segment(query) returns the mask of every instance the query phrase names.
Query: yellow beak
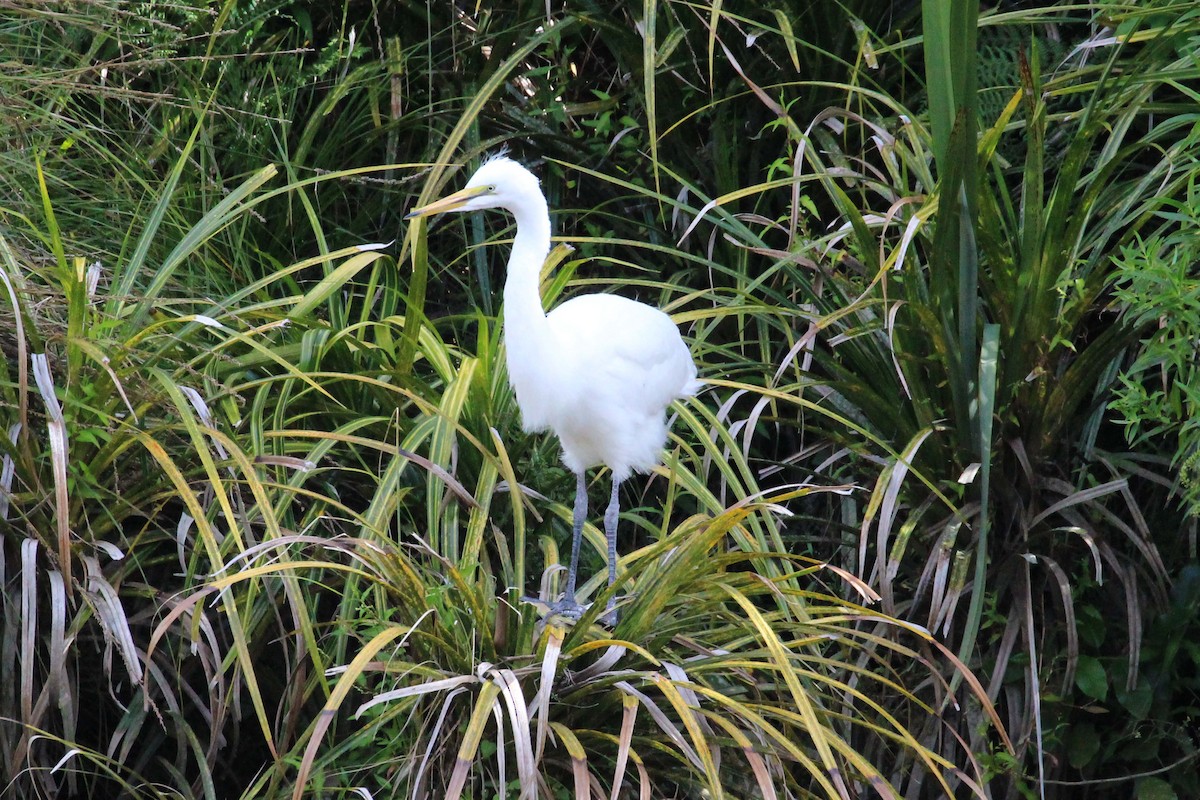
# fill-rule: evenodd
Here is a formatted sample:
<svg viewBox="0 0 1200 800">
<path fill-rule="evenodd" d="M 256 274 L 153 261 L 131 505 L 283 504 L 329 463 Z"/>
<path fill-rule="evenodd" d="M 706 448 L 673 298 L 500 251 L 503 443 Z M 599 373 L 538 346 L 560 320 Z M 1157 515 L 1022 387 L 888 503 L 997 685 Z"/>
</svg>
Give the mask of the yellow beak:
<svg viewBox="0 0 1200 800">
<path fill-rule="evenodd" d="M 424 217 L 457 210 L 474 198 L 489 191 L 490 187 L 486 186 L 478 186 L 464 189 L 447 196 L 422 207 L 411 210 L 404 218 L 409 219 Z"/>
</svg>

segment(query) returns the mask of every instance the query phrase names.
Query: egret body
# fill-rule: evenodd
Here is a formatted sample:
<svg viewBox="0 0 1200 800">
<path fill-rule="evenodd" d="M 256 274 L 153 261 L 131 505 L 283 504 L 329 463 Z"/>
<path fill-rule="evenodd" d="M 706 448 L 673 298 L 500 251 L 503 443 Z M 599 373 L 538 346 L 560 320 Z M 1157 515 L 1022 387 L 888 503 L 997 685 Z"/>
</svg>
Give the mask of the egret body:
<svg viewBox="0 0 1200 800">
<path fill-rule="evenodd" d="M 619 485 L 634 472 L 647 472 L 658 463 L 667 437 L 666 407 L 674 400 L 696 392 L 696 366 L 673 321 L 660 309 L 613 294 L 578 295 L 545 314 L 539 290 L 540 272 L 550 249 L 551 231 L 548 207 L 535 176 L 517 162 L 502 156 L 485 161 L 461 191 L 409 213 L 407 219 L 452 211 L 471 211 L 495 208 L 506 210 L 514 217 L 516 228 L 504 286 L 504 331 L 508 371 L 527 432 L 551 430 L 561 443 L 563 461 L 577 476 L 571 557 L 565 594 L 551 609 L 576 618 L 583 612 L 575 596 L 580 539 L 587 512 L 586 470 L 597 465 L 608 466 L 612 477 L 611 495 L 604 519 L 608 553 L 608 585 L 616 579 L 616 537 Z"/>
</svg>

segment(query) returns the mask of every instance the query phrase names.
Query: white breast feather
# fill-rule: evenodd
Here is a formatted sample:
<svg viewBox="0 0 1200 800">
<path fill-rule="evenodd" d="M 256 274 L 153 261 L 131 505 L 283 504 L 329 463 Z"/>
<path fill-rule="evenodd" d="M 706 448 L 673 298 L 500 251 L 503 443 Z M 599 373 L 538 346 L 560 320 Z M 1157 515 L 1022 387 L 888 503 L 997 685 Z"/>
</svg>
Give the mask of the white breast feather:
<svg viewBox="0 0 1200 800">
<path fill-rule="evenodd" d="M 665 409 L 672 400 L 695 392 L 695 365 L 672 320 L 658 309 L 614 295 L 592 294 L 575 298 L 552 310 L 547 319 L 556 345 L 554 363 L 510 363 L 510 371 L 527 430 L 552 429 L 562 442 L 565 463 L 575 471 L 604 463 L 623 478 L 634 470 L 645 471 L 657 463 L 666 438 Z"/>
</svg>

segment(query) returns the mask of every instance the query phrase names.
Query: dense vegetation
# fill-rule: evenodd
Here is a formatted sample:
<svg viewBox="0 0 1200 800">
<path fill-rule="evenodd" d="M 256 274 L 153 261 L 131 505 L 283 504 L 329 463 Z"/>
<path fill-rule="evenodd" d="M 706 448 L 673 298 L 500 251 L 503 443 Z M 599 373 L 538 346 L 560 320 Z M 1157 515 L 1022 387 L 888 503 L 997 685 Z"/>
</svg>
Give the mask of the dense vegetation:
<svg viewBox="0 0 1200 800">
<path fill-rule="evenodd" d="M 309 3 L 298 0 L 171 4 L 83 1 L 1 4 L 0 105 L 0 765 L 4 797 L 743 797 L 1187 797 L 1200 795 L 1200 581 L 1195 524 L 1200 505 L 1197 231 L 1200 214 L 1200 13 L 1191 2 L 1004 3 L 982 14 L 968 2 L 644 3 Z M 574 483 L 549 437 L 523 435 L 505 373 L 499 296 L 509 224 L 499 216 L 404 222 L 404 210 L 454 189 L 486 154 L 503 148 L 538 171 L 551 203 L 557 241 L 542 289 L 547 307 L 577 291 L 610 288 L 664 307 L 681 326 L 707 387 L 679 404 L 663 467 L 623 489 L 619 624 L 565 623 L 522 596 L 555 596 Z M 584 595 L 603 602 L 603 535 L 588 527 Z"/>
</svg>

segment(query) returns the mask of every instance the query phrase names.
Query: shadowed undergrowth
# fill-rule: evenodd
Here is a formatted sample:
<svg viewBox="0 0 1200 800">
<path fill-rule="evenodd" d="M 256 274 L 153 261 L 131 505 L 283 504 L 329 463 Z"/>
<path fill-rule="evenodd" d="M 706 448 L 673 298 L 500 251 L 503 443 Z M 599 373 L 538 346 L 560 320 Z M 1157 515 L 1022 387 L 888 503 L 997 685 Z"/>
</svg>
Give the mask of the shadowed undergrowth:
<svg viewBox="0 0 1200 800">
<path fill-rule="evenodd" d="M 1185 549 L 1156 535 L 1180 519 L 1171 509 L 1173 446 L 1127 448 L 1106 414 L 1112 386 L 1153 390 L 1152 357 L 1135 358 L 1153 312 L 1118 296 L 1121 262 L 1157 259 L 1192 223 L 1194 124 L 1185 47 L 1195 22 L 1166 3 L 1156 14 L 1117 5 L 1101 10 L 1118 34 L 1095 33 L 1086 49 L 1022 48 L 1011 86 L 979 86 L 989 102 L 978 136 L 954 116 L 968 83 L 929 98 L 923 87 L 950 84 L 967 16 L 881 19 L 872 3 L 816 3 L 802 18 L 768 11 L 740 17 L 719 4 L 579 4 L 547 26 L 544 2 L 503 9 L 328 9 L 286 1 L 131 13 L 116 4 L 23 9 L 0 27 L 13 68 L 0 76 L 0 758 L 13 796 L 1011 796 L 1123 765 L 1186 764 L 1187 743 L 1161 734 L 1152 754 L 1106 745 L 1089 751 L 1067 725 L 1102 703 L 1137 731 L 1164 679 L 1185 697 L 1186 659 L 1163 619 L 1194 603 L 1170 559 Z M 676 405 L 666 462 L 654 474 L 626 482 L 621 505 L 620 622 L 569 626 L 520 598 L 553 598 L 560 581 L 572 481 L 549 438 L 522 434 L 504 366 L 497 292 L 509 228 L 493 219 L 449 221 L 432 245 L 402 211 L 461 182 L 465 166 L 504 145 L 539 170 L 562 246 L 546 266 L 542 294 L 548 307 L 576 292 L 611 288 L 661 306 L 674 316 L 701 367 L 701 396 Z M 982 52 L 991 42 L 1074 35 L 1088 26 L 1081 10 L 1021 10 L 980 19 Z M 587 526 L 583 575 L 602 574 L 603 536 Z M 603 577 L 580 589 L 603 608 Z"/>
</svg>

